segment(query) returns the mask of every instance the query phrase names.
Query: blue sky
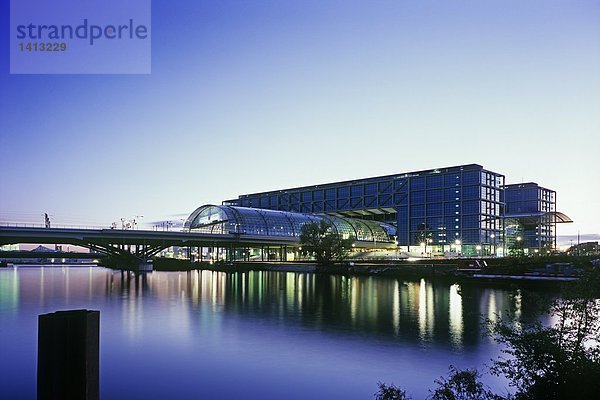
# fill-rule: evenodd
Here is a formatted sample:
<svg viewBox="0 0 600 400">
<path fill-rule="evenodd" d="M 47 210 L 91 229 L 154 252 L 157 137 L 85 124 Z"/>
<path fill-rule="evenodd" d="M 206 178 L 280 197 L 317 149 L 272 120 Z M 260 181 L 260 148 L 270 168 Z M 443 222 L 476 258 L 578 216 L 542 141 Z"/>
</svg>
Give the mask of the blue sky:
<svg viewBox="0 0 600 400">
<path fill-rule="evenodd" d="M 3 56 L 0 66 L 0 220 L 31 220 L 42 223 L 42 213 L 49 212 L 57 224 L 107 225 L 122 218 L 144 215 L 142 222 L 180 218 L 204 203 L 217 203 L 244 193 L 476 162 L 507 176 L 507 182 L 535 181 L 558 192 L 558 207 L 577 222 L 560 228 L 560 234 L 600 234 L 598 147 L 600 143 L 600 3 L 596 1 L 188 1 L 152 1 L 152 73 L 148 75 L 9 75 L 9 59 Z M 8 54 L 8 0 L 1 0 L 1 52 Z"/>
</svg>

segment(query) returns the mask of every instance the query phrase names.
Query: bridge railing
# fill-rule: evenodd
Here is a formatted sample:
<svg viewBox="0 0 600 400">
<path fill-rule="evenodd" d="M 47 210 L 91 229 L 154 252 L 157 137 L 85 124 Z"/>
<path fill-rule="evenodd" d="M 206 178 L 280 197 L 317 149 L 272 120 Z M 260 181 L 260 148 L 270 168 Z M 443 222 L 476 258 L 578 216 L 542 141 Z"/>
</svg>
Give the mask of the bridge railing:
<svg viewBox="0 0 600 400">
<path fill-rule="evenodd" d="M 22 222 L 12 222 L 0 221 L 0 227 L 11 227 L 34 228 L 44 228 L 47 227 L 43 224 L 38 223 Z M 51 224 L 50 228 L 78 229 L 110 229 L 110 226 L 106 226 L 80 225 L 56 224 Z"/>
</svg>

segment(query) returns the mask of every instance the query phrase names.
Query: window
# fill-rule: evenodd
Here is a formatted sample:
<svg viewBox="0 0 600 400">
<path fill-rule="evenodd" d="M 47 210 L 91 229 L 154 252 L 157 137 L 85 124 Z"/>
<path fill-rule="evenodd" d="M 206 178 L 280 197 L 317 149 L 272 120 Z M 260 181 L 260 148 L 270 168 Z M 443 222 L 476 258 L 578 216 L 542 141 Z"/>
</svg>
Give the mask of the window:
<svg viewBox="0 0 600 400">
<path fill-rule="evenodd" d="M 375 196 L 366 196 L 364 200 L 364 206 L 368 208 L 376 207 L 377 205 L 377 197 Z"/>
<path fill-rule="evenodd" d="M 462 192 L 464 200 L 465 199 L 476 199 L 480 198 L 481 193 L 480 192 L 480 187 L 478 186 L 464 186 Z"/>
<path fill-rule="evenodd" d="M 464 216 L 463 219 L 463 227 L 466 229 L 476 229 L 480 228 L 480 219 L 479 215 L 470 215 L 468 216 Z"/>
<path fill-rule="evenodd" d="M 448 174 L 444 175 L 444 186 L 449 187 L 459 185 L 461 184 L 460 175 L 460 173 L 451 173 L 453 174 Z"/>
<path fill-rule="evenodd" d="M 454 215 L 455 211 L 460 211 L 460 204 L 457 202 L 447 202 L 445 203 L 444 204 L 444 214 L 447 215 Z"/>
<path fill-rule="evenodd" d="M 365 194 L 370 195 L 376 195 L 377 193 L 377 184 L 373 184 L 375 183 L 371 184 L 366 184 L 365 187 Z"/>
<path fill-rule="evenodd" d="M 314 202 L 313 205 L 313 212 L 323 212 L 324 210 L 324 206 L 322 201 L 318 202 Z"/>
<path fill-rule="evenodd" d="M 432 230 L 436 230 L 443 229 L 444 227 L 443 220 L 444 219 L 440 217 L 436 217 L 430 218 L 429 216 L 427 219 L 427 224 Z"/>
<path fill-rule="evenodd" d="M 425 215 L 425 205 L 423 204 L 419 205 L 412 205 L 411 208 L 411 217 L 424 217 Z"/>
<path fill-rule="evenodd" d="M 463 231 L 463 244 L 468 244 L 466 243 L 473 244 L 477 244 L 481 242 L 480 234 L 480 230 L 467 230 Z"/>
<path fill-rule="evenodd" d="M 382 182 L 378 184 L 378 189 L 379 193 L 391 193 L 392 191 L 392 183 L 390 182 Z"/>
<path fill-rule="evenodd" d="M 402 178 L 404 179 L 398 179 L 394 181 L 394 190 L 399 191 L 397 190 L 403 189 L 407 189 L 405 185 L 406 185 L 407 181 L 407 178 Z"/>
<path fill-rule="evenodd" d="M 351 187 L 351 196 L 354 197 L 362 196 L 363 194 L 363 189 L 362 185 L 356 185 Z"/>
<path fill-rule="evenodd" d="M 308 203 L 307 202 L 312 202 L 312 192 L 304 192 L 301 194 L 302 202 Z"/>
<path fill-rule="evenodd" d="M 394 204 L 397 205 L 404 204 L 408 204 L 408 195 L 403 193 L 397 193 L 399 194 L 394 194 Z"/>
<path fill-rule="evenodd" d="M 358 197 L 356 198 L 352 198 L 350 202 L 350 205 L 352 209 L 361 208 L 363 208 L 363 199 L 362 197 Z"/>
<path fill-rule="evenodd" d="M 277 208 L 278 204 L 278 196 L 276 195 L 271 195 L 270 198 L 270 207 L 275 208 Z"/>
<path fill-rule="evenodd" d="M 424 203 L 425 201 L 425 192 L 423 191 L 414 191 L 416 192 L 411 192 L 411 203 Z"/>
<path fill-rule="evenodd" d="M 428 203 L 427 206 L 427 214 L 428 216 L 432 216 L 443 215 L 443 203 Z"/>
<path fill-rule="evenodd" d="M 425 177 L 414 177 L 412 178 L 411 179 L 411 190 L 421 190 L 426 188 L 426 181 Z"/>
<path fill-rule="evenodd" d="M 478 201 L 464 201 L 463 204 L 463 210 L 462 208 L 463 213 L 468 214 L 476 214 L 480 213 L 480 202 Z"/>
<path fill-rule="evenodd" d="M 462 192 L 460 187 L 454 187 L 452 188 L 448 188 L 444 190 L 444 200 L 447 201 L 451 201 L 460 200 L 461 196 L 462 196 Z"/>
<path fill-rule="evenodd" d="M 384 194 L 379 196 L 379 205 L 383 207 L 386 206 L 391 206 L 393 205 L 392 200 L 392 196 L 389 194 Z"/>
<path fill-rule="evenodd" d="M 470 171 L 468 172 L 464 172 L 463 175 L 463 184 L 467 185 L 468 184 L 480 184 L 481 175 L 479 171 Z"/>
<path fill-rule="evenodd" d="M 443 187 L 443 175 L 438 174 L 434 175 L 427 176 L 427 188 L 439 188 Z"/>
<path fill-rule="evenodd" d="M 287 210 L 289 207 L 289 195 L 285 194 L 280 196 L 280 208 Z"/>
<path fill-rule="evenodd" d="M 343 210 L 348 208 L 349 204 L 349 200 L 347 199 L 338 199 L 337 204 L 337 209 Z"/>
<path fill-rule="evenodd" d="M 441 202 L 443 199 L 443 191 L 440 189 L 436 189 L 432 190 L 428 190 L 427 193 L 427 202 Z"/>
</svg>

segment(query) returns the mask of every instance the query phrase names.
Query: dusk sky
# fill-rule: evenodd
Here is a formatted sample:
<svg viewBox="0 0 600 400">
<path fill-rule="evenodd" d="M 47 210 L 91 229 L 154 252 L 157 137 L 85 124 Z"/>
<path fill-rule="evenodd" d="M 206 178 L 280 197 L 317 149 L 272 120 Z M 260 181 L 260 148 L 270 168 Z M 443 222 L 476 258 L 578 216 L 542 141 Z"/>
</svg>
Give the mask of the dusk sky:
<svg viewBox="0 0 600 400">
<path fill-rule="evenodd" d="M 141 215 L 147 227 L 154 221 L 182 219 L 200 205 L 235 198 L 239 194 L 471 163 L 505 174 L 508 184 L 533 181 L 557 191 L 558 207 L 576 222 L 559 228 L 558 234 L 600 234 L 600 1 L 308 1 L 153 0 L 152 5 L 152 66 L 150 75 L 9 75 L 9 0 L 0 0 L 2 59 L 0 69 L 0 222 L 43 222 L 43 212 L 49 213 L 56 225 L 108 226 L 114 221 Z"/>
</svg>

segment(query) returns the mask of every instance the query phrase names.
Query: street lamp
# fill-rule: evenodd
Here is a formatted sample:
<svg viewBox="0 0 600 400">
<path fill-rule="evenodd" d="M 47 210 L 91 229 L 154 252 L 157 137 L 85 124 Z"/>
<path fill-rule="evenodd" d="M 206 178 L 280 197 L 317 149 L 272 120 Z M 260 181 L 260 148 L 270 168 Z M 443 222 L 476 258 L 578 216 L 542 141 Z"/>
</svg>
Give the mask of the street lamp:
<svg viewBox="0 0 600 400">
<path fill-rule="evenodd" d="M 480 245 L 476 245 L 477 256 L 481 255 L 480 254 L 480 250 L 481 252 L 482 246 Z"/>
<path fill-rule="evenodd" d="M 459 247 L 461 244 L 461 240 L 457 239 L 454 242 L 456 249 L 457 254 L 460 255 L 461 255 L 461 249 Z"/>
<path fill-rule="evenodd" d="M 133 220 L 133 228 L 134 230 L 138 228 L 135 227 L 138 225 L 138 219 L 145 217 L 142 215 L 136 215 Z"/>
<path fill-rule="evenodd" d="M 493 255 L 496 256 L 496 244 L 495 237 L 496 237 L 494 233 L 493 232 L 490 236 L 490 237 L 492 240 L 493 251 Z"/>
</svg>

